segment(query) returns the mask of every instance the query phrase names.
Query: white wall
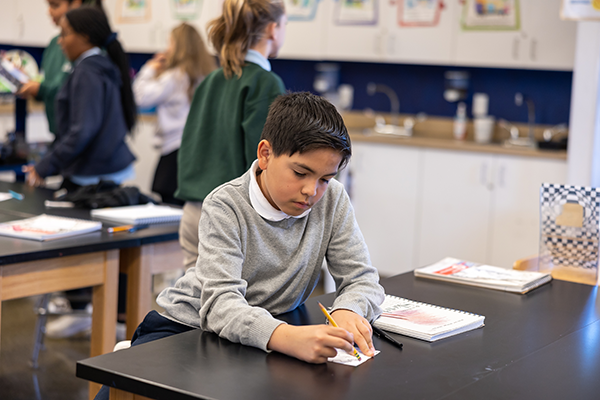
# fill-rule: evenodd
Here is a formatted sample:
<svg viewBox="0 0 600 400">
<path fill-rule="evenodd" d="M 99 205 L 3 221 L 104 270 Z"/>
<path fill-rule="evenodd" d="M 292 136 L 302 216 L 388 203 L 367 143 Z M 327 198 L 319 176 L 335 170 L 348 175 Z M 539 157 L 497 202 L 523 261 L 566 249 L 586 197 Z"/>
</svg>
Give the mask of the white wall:
<svg viewBox="0 0 600 400">
<path fill-rule="evenodd" d="M 568 173 L 567 180 L 568 184 L 587 186 L 600 186 L 600 115 L 599 110 L 600 58 L 600 22 L 586 22 L 578 22 L 574 72 L 573 77 L 568 156 Z"/>
</svg>

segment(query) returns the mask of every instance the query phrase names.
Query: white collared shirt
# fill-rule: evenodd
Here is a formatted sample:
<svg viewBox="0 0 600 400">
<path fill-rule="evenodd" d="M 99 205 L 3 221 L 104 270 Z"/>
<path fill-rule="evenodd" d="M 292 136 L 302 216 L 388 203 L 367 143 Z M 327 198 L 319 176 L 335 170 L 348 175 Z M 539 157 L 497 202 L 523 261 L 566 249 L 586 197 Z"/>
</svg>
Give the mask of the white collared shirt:
<svg viewBox="0 0 600 400">
<path fill-rule="evenodd" d="M 267 58 L 266 58 L 259 52 L 255 50 L 249 49 L 245 57 L 245 61 L 251 62 L 256 64 L 260 66 L 262 68 L 267 71 L 271 71 L 271 65 Z"/>
<path fill-rule="evenodd" d="M 280 210 L 275 209 L 267 199 L 260 188 L 256 178 L 256 173 L 258 166 L 258 160 L 255 160 L 250 168 L 251 172 L 251 181 L 249 187 L 249 195 L 252 206 L 260 216 L 269 221 L 280 221 L 289 218 L 301 218 L 307 215 L 312 210 L 310 208 L 298 216 L 292 216 L 287 214 Z"/>
<path fill-rule="evenodd" d="M 94 55 L 98 55 L 102 54 L 102 50 L 98 47 L 94 47 L 84 52 L 73 62 L 73 67 L 77 66 L 80 62 L 86 58 Z"/>
</svg>

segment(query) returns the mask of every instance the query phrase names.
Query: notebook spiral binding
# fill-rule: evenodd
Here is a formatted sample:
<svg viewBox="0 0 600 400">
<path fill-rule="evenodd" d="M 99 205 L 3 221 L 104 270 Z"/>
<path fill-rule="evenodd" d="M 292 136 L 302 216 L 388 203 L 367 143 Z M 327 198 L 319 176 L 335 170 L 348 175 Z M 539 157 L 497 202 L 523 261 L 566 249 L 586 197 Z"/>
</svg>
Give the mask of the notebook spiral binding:
<svg viewBox="0 0 600 400">
<path fill-rule="evenodd" d="M 397 296 L 386 294 L 387 297 L 406 302 L 422 305 L 427 307 L 451 311 L 457 313 L 469 315 L 477 317 L 481 317 L 481 315 L 469 312 L 436 305 L 429 303 L 421 302 L 404 298 Z M 402 304 L 394 304 L 394 311 L 403 305 Z M 385 316 L 385 314 L 390 312 L 383 311 L 381 316 Z"/>
</svg>

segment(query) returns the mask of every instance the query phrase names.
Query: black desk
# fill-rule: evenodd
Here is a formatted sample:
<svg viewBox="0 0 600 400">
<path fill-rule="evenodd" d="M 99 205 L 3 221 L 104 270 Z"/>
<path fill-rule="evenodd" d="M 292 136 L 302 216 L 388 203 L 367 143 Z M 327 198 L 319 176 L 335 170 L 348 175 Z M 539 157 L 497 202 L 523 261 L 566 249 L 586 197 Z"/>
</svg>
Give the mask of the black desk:
<svg viewBox="0 0 600 400">
<path fill-rule="evenodd" d="M 485 327 L 433 343 L 397 336 L 404 346 L 402 351 L 374 337 L 375 347 L 383 352 L 357 368 L 335 364 L 311 365 L 278 353 L 265 353 L 260 350 L 232 343 L 213 334 L 198 330 L 78 362 L 76 376 L 118 388 L 110 393 L 122 399 L 137 399 L 131 393 L 158 399 L 302 399 L 462 399 L 595 399 L 600 397 L 600 305 L 596 287 L 556 280 L 525 295 L 520 295 L 415 278 L 410 272 L 381 281 L 387 293 L 485 315 Z M 317 300 L 327 305 L 332 304 L 333 294 L 309 300 L 303 307 L 280 318 L 294 324 L 323 323 L 323 317 L 317 306 Z"/>
<path fill-rule="evenodd" d="M 151 307 L 151 280 L 153 274 L 182 266 L 181 250 L 178 241 L 178 224 L 162 224 L 132 233 L 127 232 L 110 234 L 104 230 L 63 239 L 41 242 L 0 236 L 0 301 L 83 287 L 94 287 L 93 297 L 94 309 L 92 319 L 91 356 L 111 352 L 115 343 L 115 333 L 118 279 L 119 270 L 128 274 L 127 315 L 127 331 L 129 338 Z M 24 184 L 0 182 L 0 192 L 13 190 L 24 195 L 24 199 L 20 201 L 14 199 L 0 202 L 0 222 L 29 217 L 43 213 L 85 219 L 90 219 L 89 210 L 73 209 L 45 209 L 43 200 L 52 199 L 52 190 L 28 187 Z"/>
</svg>

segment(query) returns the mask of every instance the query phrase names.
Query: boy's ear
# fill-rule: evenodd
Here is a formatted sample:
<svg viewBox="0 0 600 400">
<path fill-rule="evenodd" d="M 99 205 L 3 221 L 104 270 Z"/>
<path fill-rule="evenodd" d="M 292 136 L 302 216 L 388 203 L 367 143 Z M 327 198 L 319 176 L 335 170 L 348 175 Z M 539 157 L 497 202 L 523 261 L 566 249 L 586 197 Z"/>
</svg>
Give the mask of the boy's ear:
<svg viewBox="0 0 600 400">
<path fill-rule="evenodd" d="M 272 157 L 273 153 L 271 145 L 267 140 L 264 139 L 259 142 L 257 152 L 258 165 L 261 170 L 266 170 L 269 162 Z"/>
</svg>

